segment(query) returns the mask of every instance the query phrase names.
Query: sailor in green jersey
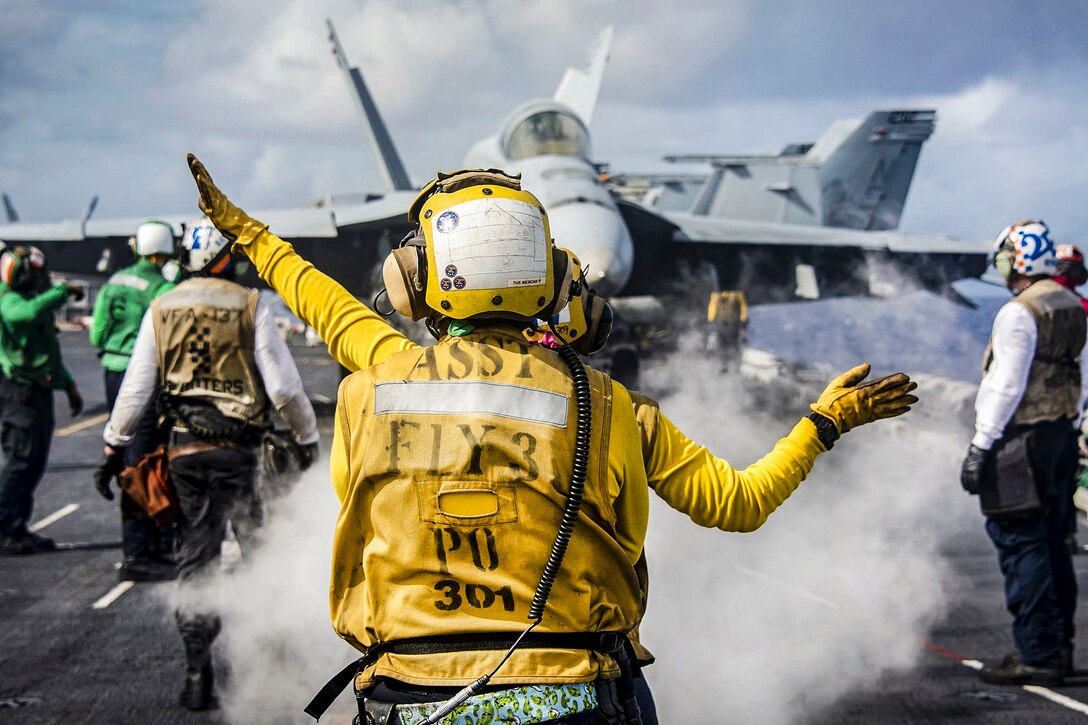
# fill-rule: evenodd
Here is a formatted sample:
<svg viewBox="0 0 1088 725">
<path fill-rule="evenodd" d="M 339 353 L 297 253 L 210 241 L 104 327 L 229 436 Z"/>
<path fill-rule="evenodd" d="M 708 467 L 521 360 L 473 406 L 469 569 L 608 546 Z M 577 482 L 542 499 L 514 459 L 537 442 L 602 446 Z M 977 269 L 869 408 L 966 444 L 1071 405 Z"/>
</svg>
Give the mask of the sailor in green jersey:
<svg viewBox="0 0 1088 725">
<path fill-rule="evenodd" d="M 24 554 L 55 549 L 53 540 L 30 532 L 27 527 L 33 509 L 33 494 L 44 472 L 54 427 L 53 390 L 66 390 L 73 417 L 82 412 L 83 402 L 74 380 L 62 362 L 54 314 L 71 295 L 82 299 L 83 289 L 66 283 L 51 285 L 44 254 L 34 246 L 14 245 L 0 253 L 0 430 L 4 431 L 0 439 L 0 555 Z"/>
<path fill-rule="evenodd" d="M 153 299 L 173 288 L 174 282 L 165 278 L 163 266 L 175 256 L 175 241 L 172 227 L 163 221 L 149 221 L 140 225 L 129 244 L 138 261 L 113 274 L 101 289 L 95 303 L 90 339 L 92 345 L 97 348 L 103 365 L 107 406 L 112 411 L 129 363 L 142 320 Z M 167 530 L 163 530 L 122 491 L 120 504 L 122 527 L 123 561 L 118 577 L 123 581 L 165 580 L 174 578 L 171 537 Z M 141 419 L 132 442 L 125 450 L 124 464 L 129 466 L 167 440 L 159 427 L 157 412 L 152 408 Z M 112 501 L 114 493 L 108 487 L 97 487 L 103 496 Z"/>
</svg>

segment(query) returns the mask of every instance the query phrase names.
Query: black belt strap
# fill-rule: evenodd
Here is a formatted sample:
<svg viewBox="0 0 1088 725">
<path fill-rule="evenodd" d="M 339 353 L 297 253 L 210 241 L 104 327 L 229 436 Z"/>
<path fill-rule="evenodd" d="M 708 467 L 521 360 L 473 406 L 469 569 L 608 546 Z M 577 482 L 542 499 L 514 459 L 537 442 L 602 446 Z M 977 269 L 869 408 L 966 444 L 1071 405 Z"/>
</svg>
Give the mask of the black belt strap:
<svg viewBox="0 0 1088 725">
<path fill-rule="evenodd" d="M 323 715 L 339 695 L 352 681 L 358 672 L 373 663 L 380 653 L 375 651 L 378 647 L 377 645 L 369 650 L 367 654 L 350 663 L 330 679 L 312 699 L 303 711 L 317 721 Z"/>
<path fill-rule="evenodd" d="M 383 654 L 418 655 L 509 649 L 517 638 L 517 633 L 482 633 L 474 634 L 438 635 L 426 637 L 408 638 L 377 643 L 369 648 L 363 656 L 348 664 L 327 682 L 303 710 L 317 721 L 353 680 L 357 673 L 369 667 Z M 614 653 L 625 646 L 628 640 L 625 634 L 617 632 L 598 632 L 594 633 L 530 633 L 519 643 L 519 649 L 562 649 L 587 650 L 608 654 Z"/>
<path fill-rule="evenodd" d="M 1073 368 L 1078 367 L 1078 360 L 1071 356 L 1065 356 L 1061 357 L 1036 354 L 1033 359 L 1045 363 L 1060 365 Z"/>
</svg>

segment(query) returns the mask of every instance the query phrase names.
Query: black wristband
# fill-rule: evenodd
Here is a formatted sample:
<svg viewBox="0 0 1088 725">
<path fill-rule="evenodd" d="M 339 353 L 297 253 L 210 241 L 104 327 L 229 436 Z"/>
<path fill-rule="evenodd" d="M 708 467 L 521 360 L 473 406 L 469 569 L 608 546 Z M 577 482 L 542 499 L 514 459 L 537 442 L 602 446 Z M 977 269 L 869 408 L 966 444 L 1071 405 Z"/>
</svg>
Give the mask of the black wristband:
<svg viewBox="0 0 1088 725">
<path fill-rule="evenodd" d="M 829 418 L 816 412 L 812 412 L 806 417 L 813 422 L 816 428 L 819 440 L 827 450 L 831 449 L 840 436 L 840 435 L 833 421 Z"/>
</svg>

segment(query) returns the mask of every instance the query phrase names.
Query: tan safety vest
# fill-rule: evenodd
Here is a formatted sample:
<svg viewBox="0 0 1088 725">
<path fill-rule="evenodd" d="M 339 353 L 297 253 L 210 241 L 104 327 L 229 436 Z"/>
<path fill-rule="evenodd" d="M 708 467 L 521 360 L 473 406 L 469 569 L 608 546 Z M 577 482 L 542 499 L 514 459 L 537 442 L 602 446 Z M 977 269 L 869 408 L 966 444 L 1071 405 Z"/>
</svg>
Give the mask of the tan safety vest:
<svg viewBox="0 0 1088 725">
<path fill-rule="evenodd" d="M 349 481 L 334 539 L 331 606 L 336 632 L 361 650 L 377 642 L 429 636 L 486 633 L 520 633 L 527 625 L 529 604 L 554 541 L 569 488 L 576 426 L 576 406 L 569 371 L 554 351 L 528 343 L 515 331 L 491 327 L 460 337 L 446 337 L 434 346 L 401 352 L 379 365 L 350 375 L 341 386 L 338 416 L 348 454 Z M 589 369 L 592 395 L 592 432 L 585 494 L 580 515 L 537 633 L 628 632 L 640 621 L 643 609 L 639 578 L 617 539 L 616 520 L 608 485 L 609 423 L 613 414 L 631 415 L 630 409 L 613 411 L 609 377 Z M 364 687 L 377 675 L 423 685 L 465 685 L 493 669 L 503 654 L 499 650 L 421 655 L 384 655 L 355 682 Z M 494 684 L 585 682 L 618 674 L 612 658 L 584 650 L 518 649 L 493 680 Z"/>
<path fill-rule="evenodd" d="M 1009 425 L 1026 425 L 1063 419 L 1075 420 L 1079 413 L 1078 406 L 1081 393 L 1081 376 L 1079 358 L 1086 339 L 1086 321 L 1084 311 L 1075 295 L 1048 278 L 1039 280 L 1015 297 L 1012 302 L 1022 304 L 1029 310 L 1037 326 L 1038 336 L 1035 356 L 1032 362 L 1024 395 L 1011 420 Z M 993 362 L 992 338 L 984 357 L 984 374 Z"/>
<path fill-rule="evenodd" d="M 247 421 L 256 427 L 267 423 L 268 402 L 263 383 L 254 359 L 255 312 L 260 293 L 230 281 L 213 278 L 193 278 L 152 301 L 151 311 L 159 360 L 160 382 L 164 394 L 183 399 L 192 399 L 210 403 L 226 416 Z"/>
</svg>

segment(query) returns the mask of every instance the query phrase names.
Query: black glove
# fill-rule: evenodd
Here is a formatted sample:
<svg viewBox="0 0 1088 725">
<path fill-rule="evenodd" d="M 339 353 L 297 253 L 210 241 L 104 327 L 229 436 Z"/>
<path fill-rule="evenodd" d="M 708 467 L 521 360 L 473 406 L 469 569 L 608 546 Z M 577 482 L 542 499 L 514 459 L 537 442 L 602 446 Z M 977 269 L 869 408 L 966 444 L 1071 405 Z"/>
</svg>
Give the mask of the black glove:
<svg viewBox="0 0 1088 725">
<path fill-rule="evenodd" d="M 980 485 L 987 470 L 991 451 L 983 449 L 971 444 L 962 465 L 961 474 L 961 485 L 966 492 L 972 495 L 978 494 Z"/>
<path fill-rule="evenodd" d="M 73 418 L 77 417 L 82 413 L 84 406 L 84 402 L 77 385 L 73 379 L 66 385 L 66 392 L 70 407 L 71 414 Z"/>
<path fill-rule="evenodd" d="M 319 458 L 319 447 L 317 442 L 309 444 L 301 445 L 296 445 L 296 449 L 299 469 L 301 472 L 306 470 Z"/>
<path fill-rule="evenodd" d="M 83 300 L 86 294 L 84 287 L 73 283 L 65 282 L 64 284 L 68 295 L 78 302 Z"/>
<path fill-rule="evenodd" d="M 114 500 L 114 494 L 110 487 L 111 480 L 116 477 L 125 469 L 123 452 L 111 448 L 103 461 L 94 473 L 94 485 L 99 494 L 107 500 Z"/>
</svg>

